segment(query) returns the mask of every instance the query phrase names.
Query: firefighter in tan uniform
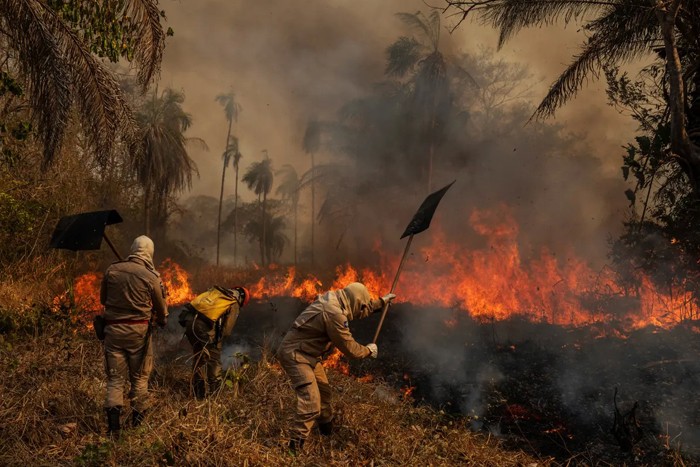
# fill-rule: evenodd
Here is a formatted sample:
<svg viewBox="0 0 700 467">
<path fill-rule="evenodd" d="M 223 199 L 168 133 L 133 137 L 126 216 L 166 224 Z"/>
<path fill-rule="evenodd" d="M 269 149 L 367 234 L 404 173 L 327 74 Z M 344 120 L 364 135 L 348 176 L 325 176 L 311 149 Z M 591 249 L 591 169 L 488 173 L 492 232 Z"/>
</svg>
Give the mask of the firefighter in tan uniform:
<svg viewBox="0 0 700 467">
<path fill-rule="evenodd" d="M 108 424 L 108 432 L 113 435 L 118 435 L 120 428 L 120 418 L 127 372 L 130 382 L 129 396 L 132 410 L 132 423 L 134 427 L 140 424 L 149 405 L 148 390 L 148 381 L 153 363 L 150 328 L 152 317 L 159 326 L 166 326 L 168 314 L 164 288 L 153 263 L 154 243 L 148 236 L 138 236 L 131 245 L 131 253 L 126 260 L 113 263 L 106 270 L 101 285 L 101 302 L 104 306 L 105 330 L 104 348 L 107 377 L 107 391 L 105 405 Z"/>
<path fill-rule="evenodd" d="M 289 377 L 297 396 L 297 408 L 289 444 L 290 451 L 301 449 L 315 422 L 318 421 L 319 430 L 322 435 L 329 436 L 332 432 L 331 389 L 321 361 L 322 355 L 335 346 L 348 358 L 377 358 L 377 344 L 361 345 L 354 340 L 348 326 L 349 321 L 366 317 L 375 311 L 381 310 L 385 302 L 389 302 L 395 298 L 395 294 L 389 294 L 379 299 L 372 299 L 366 287 L 360 283 L 351 283 L 343 289 L 327 292 L 321 295 L 299 315 L 281 342 L 278 352 L 279 361 Z"/>
<path fill-rule="evenodd" d="M 185 329 L 185 333 L 193 349 L 193 374 L 192 379 L 193 391 L 197 399 L 203 399 L 207 394 L 213 394 L 221 385 L 221 364 L 220 360 L 223 340 L 231 334 L 241 308 L 245 306 L 250 299 L 250 293 L 245 287 L 239 287 L 227 288 L 214 286 L 191 301 L 180 314 L 179 322 Z"/>
</svg>

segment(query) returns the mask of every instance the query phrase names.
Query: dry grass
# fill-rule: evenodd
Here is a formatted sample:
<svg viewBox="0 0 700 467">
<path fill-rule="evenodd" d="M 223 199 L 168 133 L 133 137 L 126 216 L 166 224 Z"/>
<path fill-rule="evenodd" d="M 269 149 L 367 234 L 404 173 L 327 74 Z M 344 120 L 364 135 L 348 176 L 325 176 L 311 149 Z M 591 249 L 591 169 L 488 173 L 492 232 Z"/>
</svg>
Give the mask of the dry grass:
<svg viewBox="0 0 700 467">
<path fill-rule="evenodd" d="M 37 338 L 16 338 L 0 341 L 0 364 L 5 374 L 0 385 L 0 465 L 373 465 L 460 465 L 499 466 L 548 465 L 552 462 L 534 459 L 521 452 L 505 451 L 494 441 L 468 431 L 462 421 L 404 402 L 395 390 L 378 384 L 365 384 L 331 371 L 330 378 L 334 387 L 337 430 L 329 440 L 312 433 L 303 453 L 293 457 L 285 448 L 286 432 L 293 408 L 293 393 L 280 367 L 263 353 L 263 358 L 249 367 L 235 399 L 233 389 L 227 386 L 217 395 L 200 403 L 189 397 L 188 362 L 173 355 L 159 359 L 152 383 L 154 405 L 142 427 L 125 430 L 120 440 L 112 441 L 104 436 L 105 423 L 102 405 L 105 389 L 102 351 L 99 343 L 91 336 L 74 335 L 57 326 Z"/>
</svg>

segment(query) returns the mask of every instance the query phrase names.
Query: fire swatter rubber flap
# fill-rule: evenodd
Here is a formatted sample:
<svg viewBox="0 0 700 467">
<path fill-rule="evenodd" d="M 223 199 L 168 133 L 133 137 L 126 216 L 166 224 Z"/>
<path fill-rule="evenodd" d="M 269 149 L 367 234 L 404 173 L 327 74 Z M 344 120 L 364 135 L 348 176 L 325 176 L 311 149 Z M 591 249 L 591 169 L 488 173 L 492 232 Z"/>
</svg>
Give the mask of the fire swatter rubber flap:
<svg viewBox="0 0 700 467">
<path fill-rule="evenodd" d="M 455 182 L 456 180 L 441 189 L 434 192 L 427 196 L 411 220 L 400 238 L 402 239 L 408 236 L 419 233 L 429 228 L 431 221 L 436 209 L 442 198 L 447 191 Z"/>
<path fill-rule="evenodd" d="M 121 223 L 123 219 L 116 210 L 107 210 L 82 213 L 74 215 L 62 217 L 59 221 L 53 233 L 49 246 L 53 248 L 66 249 L 74 251 L 83 250 L 96 250 L 100 248 L 106 225 Z"/>
</svg>

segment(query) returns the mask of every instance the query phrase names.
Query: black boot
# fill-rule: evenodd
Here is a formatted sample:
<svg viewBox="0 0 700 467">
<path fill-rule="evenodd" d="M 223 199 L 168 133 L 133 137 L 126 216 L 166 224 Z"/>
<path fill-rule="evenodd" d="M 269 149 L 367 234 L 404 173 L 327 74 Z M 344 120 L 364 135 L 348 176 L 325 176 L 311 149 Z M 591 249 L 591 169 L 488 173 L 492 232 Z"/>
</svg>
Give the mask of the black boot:
<svg viewBox="0 0 700 467">
<path fill-rule="evenodd" d="M 303 450 L 303 448 L 305 441 L 304 439 L 299 438 L 297 439 L 290 439 L 288 446 L 288 448 L 292 454 L 296 454 L 301 451 Z"/>
<path fill-rule="evenodd" d="M 209 396 L 214 395 L 219 391 L 222 385 L 222 380 L 220 379 L 215 379 L 208 382 L 208 389 L 207 393 Z"/>
<path fill-rule="evenodd" d="M 142 422 L 145 417 L 145 412 L 141 411 L 133 410 L 132 415 L 132 427 L 136 427 L 140 426 Z"/>
<path fill-rule="evenodd" d="M 120 432 L 120 424 L 121 406 L 112 407 L 106 408 L 107 419 L 108 429 L 107 431 L 110 436 L 114 437 L 118 437 Z"/>
<path fill-rule="evenodd" d="M 204 380 L 202 379 L 196 379 L 193 383 L 193 391 L 196 399 L 201 400 L 205 398 L 206 396 L 206 385 Z"/>
<path fill-rule="evenodd" d="M 330 421 L 318 424 L 319 431 L 321 435 L 326 436 L 331 436 L 333 431 L 333 422 L 331 419 Z"/>
</svg>

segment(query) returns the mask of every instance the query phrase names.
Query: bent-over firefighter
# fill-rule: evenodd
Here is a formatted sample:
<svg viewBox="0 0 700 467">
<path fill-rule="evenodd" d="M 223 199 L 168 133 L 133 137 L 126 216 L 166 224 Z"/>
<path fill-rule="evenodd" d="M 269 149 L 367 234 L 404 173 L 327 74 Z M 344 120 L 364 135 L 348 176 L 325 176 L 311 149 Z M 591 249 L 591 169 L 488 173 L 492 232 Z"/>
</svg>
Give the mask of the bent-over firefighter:
<svg viewBox="0 0 700 467">
<path fill-rule="evenodd" d="M 342 289 L 328 291 L 321 295 L 299 315 L 281 342 L 277 355 L 282 366 L 289 377 L 297 397 L 296 413 L 291 432 L 288 448 L 293 452 L 302 449 L 305 441 L 317 421 L 320 434 L 330 436 L 333 429 L 333 416 L 331 404 L 331 389 L 324 369 L 321 363 L 322 355 L 335 346 L 346 356 L 352 358 L 376 358 L 378 350 L 376 344 L 361 345 L 355 341 L 350 331 L 348 322 L 354 319 L 361 319 L 380 309 L 396 297 L 392 293 L 378 299 L 372 299 L 365 285 L 355 282 Z"/>
</svg>

